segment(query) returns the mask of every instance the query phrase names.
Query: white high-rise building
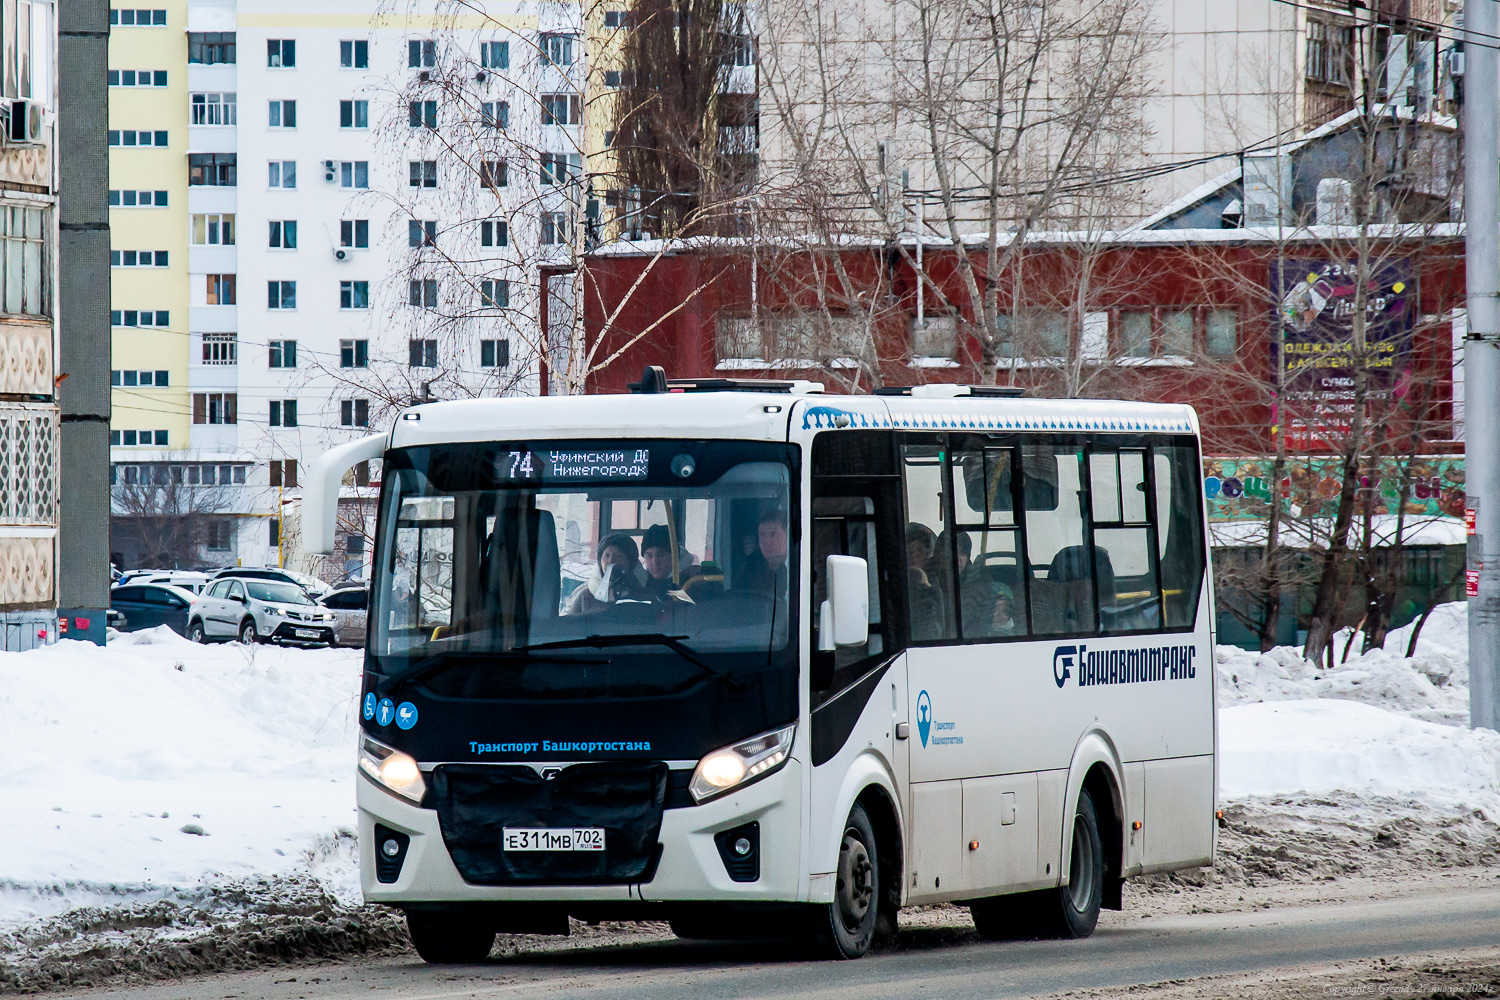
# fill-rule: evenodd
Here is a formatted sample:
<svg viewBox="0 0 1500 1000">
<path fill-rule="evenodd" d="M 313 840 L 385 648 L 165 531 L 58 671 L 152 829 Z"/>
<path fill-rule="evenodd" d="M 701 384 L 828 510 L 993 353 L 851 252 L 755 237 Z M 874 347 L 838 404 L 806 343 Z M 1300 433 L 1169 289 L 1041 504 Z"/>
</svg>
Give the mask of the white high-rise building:
<svg viewBox="0 0 1500 1000">
<path fill-rule="evenodd" d="M 537 391 L 534 351 L 537 267 L 571 231 L 564 181 L 579 170 L 578 86 L 583 50 L 578 5 L 508 1 L 464 6 L 413 2 L 398 15 L 363 0 L 174 0 L 165 19 L 186 29 L 185 89 L 186 140 L 187 186 L 169 193 L 186 204 L 186 260 L 186 315 L 161 313 L 173 328 L 155 340 L 153 369 L 186 371 L 186 440 L 145 452 L 116 443 L 117 481 L 179 481 L 231 495 L 212 512 L 217 526 L 188 561 L 316 569 L 332 578 L 361 575 L 379 470 L 362 470 L 347 490 L 346 544 L 333 565 L 301 566 L 295 558 L 295 501 L 308 462 L 329 446 L 387 427 L 395 411 L 414 400 Z M 131 293 L 117 282 L 117 301 Z"/>
</svg>

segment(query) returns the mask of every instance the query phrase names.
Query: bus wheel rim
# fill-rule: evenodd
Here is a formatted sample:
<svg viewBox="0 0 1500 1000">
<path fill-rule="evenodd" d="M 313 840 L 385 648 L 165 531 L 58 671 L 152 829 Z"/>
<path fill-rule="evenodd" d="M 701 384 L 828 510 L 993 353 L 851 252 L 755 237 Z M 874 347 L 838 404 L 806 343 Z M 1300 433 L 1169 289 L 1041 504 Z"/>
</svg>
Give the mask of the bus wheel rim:
<svg viewBox="0 0 1500 1000">
<path fill-rule="evenodd" d="M 873 866 L 866 846 L 854 831 L 846 831 L 841 852 L 837 886 L 837 901 L 842 924 L 849 932 L 857 932 L 873 903 Z"/>
</svg>

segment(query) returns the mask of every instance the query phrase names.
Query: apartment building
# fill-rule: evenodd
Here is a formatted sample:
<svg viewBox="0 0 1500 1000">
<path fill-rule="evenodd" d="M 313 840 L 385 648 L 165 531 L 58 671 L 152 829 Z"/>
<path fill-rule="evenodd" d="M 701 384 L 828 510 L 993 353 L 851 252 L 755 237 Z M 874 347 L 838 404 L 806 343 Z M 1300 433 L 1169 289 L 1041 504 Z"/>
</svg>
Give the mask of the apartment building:
<svg viewBox="0 0 1500 1000">
<path fill-rule="evenodd" d="M 58 168 L 55 155 L 55 72 L 57 45 L 55 10 L 50 0 L 18 0 L 0 21 L 0 649 L 25 649 L 56 636 L 57 600 L 59 408 L 57 404 L 58 305 L 53 294 L 57 279 L 57 222 L 55 214 Z"/>
<path fill-rule="evenodd" d="M 295 503 L 308 461 L 330 446 L 387 426 L 397 410 L 415 400 L 535 391 L 536 268 L 570 237 L 576 199 L 566 183 L 579 164 L 576 112 L 583 60 L 577 6 L 495 3 L 455 16 L 450 4 L 426 3 L 379 17 L 367 1 L 177 0 L 140 24 L 116 24 L 111 49 L 111 106 L 112 176 L 120 177 L 115 239 L 116 371 L 114 442 L 116 526 L 130 513 L 118 500 L 137 493 L 177 501 L 200 527 L 180 533 L 172 559 L 180 564 L 286 564 L 336 578 L 362 575 L 379 468 L 358 470 L 348 484 L 339 556 L 318 566 L 302 564 L 296 552 Z M 115 544 L 121 562 L 152 562 L 149 549 Z M 136 66 L 134 89 L 124 87 L 126 66 Z"/>
</svg>

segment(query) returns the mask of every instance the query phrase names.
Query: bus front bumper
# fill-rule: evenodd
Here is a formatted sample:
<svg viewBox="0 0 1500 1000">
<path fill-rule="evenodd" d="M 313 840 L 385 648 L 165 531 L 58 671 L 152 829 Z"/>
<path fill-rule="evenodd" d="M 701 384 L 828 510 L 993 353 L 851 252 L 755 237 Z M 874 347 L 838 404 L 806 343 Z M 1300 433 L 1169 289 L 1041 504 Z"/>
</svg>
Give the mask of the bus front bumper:
<svg viewBox="0 0 1500 1000">
<path fill-rule="evenodd" d="M 802 775 L 799 760 L 792 759 L 778 771 L 742 789 L 701 805 L 664 810 L 659 838 L 661 856 L 649 882 L 619 885 L 475 885 L 463 880 L 443 840 L 436 809 L 424 809 L 386 791 L 361 772 L 357 781 L 361 883 L 365 901 L 395 905 L 408 903 L 551 902 L 711 902 L 797 902 L 805 891 L 801 875 Z M 748 882 L 732 880 L 714 835 L 754 822 L 759 826 L 759 878 Z M 382 883 L 377 877 L 375 824 L 408 836 L 409 840 L 396 880 Z"/>
</svg>

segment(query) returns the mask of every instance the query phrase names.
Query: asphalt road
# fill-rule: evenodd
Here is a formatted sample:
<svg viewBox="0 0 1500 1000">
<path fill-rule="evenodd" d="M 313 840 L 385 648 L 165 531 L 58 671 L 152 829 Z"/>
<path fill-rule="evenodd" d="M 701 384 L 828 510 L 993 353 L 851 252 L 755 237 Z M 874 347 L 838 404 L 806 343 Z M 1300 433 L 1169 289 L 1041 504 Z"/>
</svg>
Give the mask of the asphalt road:
<svg viewBox="0 0 1500 1000">
<path fill-rule="evenodd" d="M 1082 941 L 986 943 L 953 928 L 916 928 L 902 932 L 894 949 L 854 962 L 809 962 L 765 945 L 658 942 L 615 947 L 571 949 L 494 960 L 482 966 L 432 968 L 412 958 L 207 977 L 127 991 L 94 992 L 87 995 L 134 1000 L 205 1000 L 211 998 L 340 1000 L 375 996 L 387 1000 L 459 1000 L 543 995 L 595 998 L 827 998 L 907 997 L 928 1000 L 972 1000 L 1031 996 L 1064 990 L 1115 987 L 1328 962 L 1448 952 L 1500 944 L 1500 888 L 1450 890 L 1384 901 L 1145 920 L 1110 915 L 1092 938 Z"/>
</svg>

